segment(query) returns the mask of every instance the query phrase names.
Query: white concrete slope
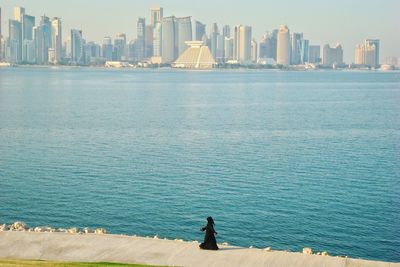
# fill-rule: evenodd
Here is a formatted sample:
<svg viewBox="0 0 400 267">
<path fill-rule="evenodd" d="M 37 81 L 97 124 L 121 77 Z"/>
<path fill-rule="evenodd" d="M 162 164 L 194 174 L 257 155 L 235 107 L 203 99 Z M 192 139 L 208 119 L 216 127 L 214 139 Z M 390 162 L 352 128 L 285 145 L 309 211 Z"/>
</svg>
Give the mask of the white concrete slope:
<svg viewBox="0 0 400 267">
<path fill-rule="evenodd" d="M 0 232 L 0 259 L 21 259 L 90 262 L 106 262 L 139 263 L 152 265 L 171 266 L 227 266 L 231 267 L 240 266 L 296 267 L 328 267 L 333 266 L 348 267 L 400 267 L 400 263 L 393 263 L 370 261 L 337 257 L 314 255 L 308 255 L 300 253 L 273 251 L 224 246 L 218 251 L 206 251 L 198 249 L 198 243 L 114 235 L 78 234 L 56 233 L 16 232 Z"/>
</svg>

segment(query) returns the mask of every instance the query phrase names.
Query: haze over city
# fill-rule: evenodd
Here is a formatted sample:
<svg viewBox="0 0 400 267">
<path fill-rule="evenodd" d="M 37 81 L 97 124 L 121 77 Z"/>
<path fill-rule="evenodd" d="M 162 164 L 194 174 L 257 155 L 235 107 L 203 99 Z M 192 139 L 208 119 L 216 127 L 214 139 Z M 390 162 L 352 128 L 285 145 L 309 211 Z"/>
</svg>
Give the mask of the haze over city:
<svg viewBox="0 0 400 267">
<path fill-rule="evenodd" d="M 0 0 L 2 11 L 3 36 L 8 35 L 8 19 L 13 18 L 13 9 L 16 5 L 25 7 L 28 13 L 38 18 L 44 14 L 50 17 L 56 16 L 62 18 L 64 36 L 69 36 L 70 29 L 81 29 L 86 40 L 100 42 L 105 35 L 113 37 L 118 33 L 126 33 L 128 40 L 134 39 L 136 35 L 136 22 L 139 17 L 145 17 L 148 21 L 150 14 L 149 9 L 153 6 L 162 6 L 164 10 L 164 16 L 191 16 L 207 25 L 207 32 L 211 27 L 212 23 L 216 22 L 221 27 L 226 24 L 233 26 L 240 24 L 252 26 L 252 35 L 258 42 L 264 33 L 278 28 L 280 24 L 287 24 L 292 32 L 304 32 L 304 37 L 310 40 L 310 44 L 334 44 L 339 43 L 343 46 L 344 62 L 354 62 L 354 49 L 356 45 L 362 43 L 364 39 L 372 38 L 381 40 L 380 52 L 382 61 L 388 56 L 400 56 L 400 28 L 398 24 L 398 10 L 400 10 L 400 2 L 395 0 L 379 1 L 363 1 L 359 0 L 351 1 L 338 0 L 333 2 L 312 0 L 302 1 L 250 1 L 233 3 L 227 0 L 217 1 L 206 0 L 194 3 L 189 1 L 174 0 L 170 1 L 162 0 L 156 2 L 152 1 L 135 1 L 121 0 L 107 1 L 103 0 L 82 2 L 78 0 L 62 1 L 38 0 L 33 1 L 23 0 L 16 0 L 8 1 Z"/>
</svg>

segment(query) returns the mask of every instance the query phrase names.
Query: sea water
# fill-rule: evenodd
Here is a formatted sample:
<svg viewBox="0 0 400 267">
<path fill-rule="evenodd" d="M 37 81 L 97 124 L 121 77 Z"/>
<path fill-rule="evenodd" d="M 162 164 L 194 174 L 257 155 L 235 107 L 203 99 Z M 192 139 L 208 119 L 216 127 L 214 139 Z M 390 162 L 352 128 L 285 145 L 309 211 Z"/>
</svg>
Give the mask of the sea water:
<svg viewBox="0 0 400 267">
<path fill-rule="evenodd" d="M 271 247 L 275 249 L 300 251 L 304 246 L 336 255 L 400 262 L 400 72 L 319 71 L 307 72 L 263 71 L 180 71 L 168 69 L 154 70 L 112 70 L 88 68 L 0 68 L 0 223 L 7 223 L 20 220 L 32 226 L 75 227 L 104 227 L 111 233 L 185 239 L 202 241 L 203 234 L 200 230 L 207 216 L 214 216 L 218 233 L 217 240 L 240 246 Z"/>
</svg>

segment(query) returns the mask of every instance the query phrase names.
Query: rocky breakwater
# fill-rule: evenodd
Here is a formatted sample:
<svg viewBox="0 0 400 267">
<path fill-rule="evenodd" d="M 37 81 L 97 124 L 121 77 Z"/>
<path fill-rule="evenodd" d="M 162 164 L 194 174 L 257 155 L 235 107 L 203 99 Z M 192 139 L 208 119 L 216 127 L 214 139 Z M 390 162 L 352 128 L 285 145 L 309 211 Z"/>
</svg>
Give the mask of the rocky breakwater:
<svg viewBox="0 0 400 267">
<path fill-rule="evenodd" d="M 105 234 L 108 232 L 103 228 L 98 228 L 94 229 L 86 227 L 84 228 L 54 228 L 46 226 L 36 227 L 30 227 L 26 224 L 18 221 L 11 224 L 0 224 L 0 232 L 7 231 L 31 232 L 50 232 L 48 233 L 57 232 L 61 233 L 78 234 Z"/>
</svg>

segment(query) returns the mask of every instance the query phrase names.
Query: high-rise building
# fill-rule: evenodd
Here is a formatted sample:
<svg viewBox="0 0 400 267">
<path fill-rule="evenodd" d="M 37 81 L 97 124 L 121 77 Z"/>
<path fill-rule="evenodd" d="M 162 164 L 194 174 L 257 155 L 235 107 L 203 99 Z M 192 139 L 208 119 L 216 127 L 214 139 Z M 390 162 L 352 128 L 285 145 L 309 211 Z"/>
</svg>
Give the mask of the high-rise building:
<svg viewBox="0 0 400 267">
<path fill-rule="evenodd" d="M 222 33 L 223 37 L 229 37 L 227 38 L 231 37 L 231 32 L 230 27 L 229 25 L 225 25 L 223 28 Z"/>
<path fill-rule="evenodd" d="M 33 29 L 35 26 L 35 17 L 33 16 L 28 15 L 24 14 L 23 17 L 22 29 L 23 33 L 22 61 L 25 62 L 30 63 L 34 63 L 35 59 L 35 47 L 35 43 L 33 40 Z"/>
<path fill-rule="evenodd" d="M 126 47 L 127 43 L 126 38 L 126 34 L 122 33 L 118 33 L 120 34 L 117 34 L 114 40 L 113 61 L 114 60 L 118 61 L 122 60 L 126 60 Z M 141 48 L 143 49 L 143 45 Z"/>
<path fill-rule="evenodd" d="M 253 63 L 257 63 L 258 59 L 258 47 L 257 43 L 255 39 L 253 39 L 251 43 L 251 58 L 253 62 Z"/>
<path fill-rule="evenodd" d="M 99 64 L 100 62 L 104 62 L 101 59 L 101 49 L 100 45 L 94 42 L 87 42 L 85 46 L 85 55 L 86 57 L 85 62 L 91 64 Z"/>
<path fill-rule="evenodd" d="M 154 27 L 151 25 L 146 25 L 145 40 L 145 58 L 151 58 L 153 55 L 153 43 L 154 33 L 153 35 Z"/>
<path fill-rule="evenodd" d="M 195 21 L 194 24 L 195 25 L 194 27 L 193 40 L 201 41 L 206 33 L 206 25 L 198 21 Z"/>
<path fill-rule="evenodd" d="M 177 53 L 176 58 L 180 55 L 186 50 L 188 46 L 185 42 L 190 41 L 192 41 L 192 30 L 191 17 L 182 17 L 180 18 L 176 18 L 177 35 L 175 37 L 177 44 Z"/>
<path fill-rule="evenodd" d="M 112 38 L 108 36 L 107 36 L 103 38 L 102 47 L 102 57 L 105 59 L 103 60 L 109 61 L 113 60 L 113 51 Z"/>
<path fill-rule="evenodd" d="M 270 62 L 276 61 L 277 53 L 277 36 L 278 30 L 274 30 L 274 31 L 268 33 L 264 35 L 262 40 L 259 45 L 259 58 L 265 60 L 269 59 Z"/>
<path fill-rule="evenodd" d="M 216 59 L 217 57 L 217 44 L 219 36 L 219 32 L 218 27 L 216 23 L 213 23 L 211 28 L 210 35 L 210 48 L 209 46 L 212 56 Z"/>
<path fill-rule="evenodd" d="M 7 57 L 10 62 L 15 63 L 21 63 L 22 59 L 22 23 L 17 20 L 9 20 L 9 30 L 8 49 L 8 53 Z"/>
<path fill-rule="evenodd" d="M 139 18 L 137 22 L 137 37 L 135 46 L 136 48 L 136 52 L 137 60 L 140 61 L 144 59 L 145 58 L 146 46 L 146 27 L 145 18 Z"/>
<path fill-rule="evenodd" d="M 326 66 L 341 65 L 343 64 L 343 50 L 341 45 L 339 44 L 338 44 L 333 48 L 332 48 L 327 44 L 326 44 L 323 49 L 323 51 L 322 64 Z"/>
<path fill-rule="evenodd" d="M 71 32 L 71 62 L 72 64 L 81 65 L 85 64 L 85 42 L 82 36 L 82 31 L 80 30 L 72 29 Z"/>
<path fill-rule="evenodd" d="M 35 45 L 34 40 L 29 40 L 27 39 L 23 41 L 22 50 L 22 59 L 24 63 L 28 63 L 31 64 L 36 63 L 36 56 Z"/>
<path fill-rule="evenodd" d="M 154 27 L 153 32 L 153 56 L 156 57 L 161 57 L 162 55 L 162 24 L 159 22 L 157 22 Z"/>
<path fill-rule="evenodd" d="M 51 41 L 50 46 L 51 50 L 49 53 L 49 63 L 56 64 L 57 64 L 61 63 L 62 59 L 61 54 L 62 56 L 62 30 L 61 19 L 56 17 L 54 17 L 51 21 Z"/>
<path fill-rule="evenodd" d="M 234 32 L 234 40 L 235 38 L 234 45 L 235 45 L 234 50 L 235 57 L 234 59 L 238 61 L 241 64 L 250 64 L 251 62 L 251 48 L 252 32 L 252 28 L 249 26 L 239 25 L 235 27 Z"/>
<path fill-rule="evenodd" d="M 234 39 L 231 37 L 225 37 L 224 42 L 224 60 L 226 61 L 235 59 L 234 58 Z"/>
<path fill-rule="evenodd" d="M 366 42 L 363 44 L 359 44 L 361 45 L 356 46 L 355 53 L 355 64 L 359 65 L 363 65 L 371 67 L 376 67 L 378 66 L 377 62 L 376 53 L 376 48 L 374 43 Z"/>
<path fill-rule="evenodd" d="M 375 58 L 376 62 L 375 67 L 379 66 L 380 64 L 380 40 L 378 39 L 367 39 L 366 41 L 365 39 L 365 44 L 374 45 L 375 47 Z"/>
<path fill-rule="evenodd" d="M 23 18 L 25 14 L 25 8 L 21 7 L 14 7 L 14 20 L 18 21 L 22 23 L 23 22 Z"/>
<path fill-rule="evenodd" d="M 293 33 L 291 37 L 291 64 L 293 65 L 297 65 L 301 64 L 301 56 L 302 46 L 303 34 L 301 33 Z"/>
<path fill-rule="evenodd" d="M 51 25 L 50 20 L 47 16 L 42 16 L 41 18 L 40 25 L 34 28 L 34 36 L 36 55 L 36 63 L 39 64 L 46 64 L 49 62 L 48 57 L 48 49 L 50 48 L 51 42 Z"/>
<path fill-rule="evenodd" d="M 311 63 L 320 63 L 321 61 L 321 55 L 320 53 L 321 49 L 319 45 L 310 45 L 309 48 L 309 58 L 308 62 Z"/>
<path fill-rule="evenodd" d="M 300 60 L 301 64 L 304 64 L 309 62 L 309 40 L 307 40 L 303 39 L 301 43 L 301 51 L 300 56 L 301 54 L 301 58 Z"/>
<path fill-rule="evenodd" d="M 191 17 L 185 17 L 177 18 L 173 16 L 169 17 L 163 18 L 162 25 L 162 49 L 162 63 L 171 63 L 175 61 L 178 57 L 181 54 L 187 49 L 187 45 L 185 42 L 192 40 L 192 30 Z"/>
<path fill-rule="evenodd" d="M 177 29 L 174 16 L 170 16 L 172 17 L 166 17 L 162 19 L 162 62 L 165 63 L 172 63 L 177 57 L 177 51 L 175 38 L 177 30 Z"/>
<path fill-rule="evenodd" d="M 155 27 L 156 23 L 161 23 L 163 18 L 163 8 L 159 7 L 152 7 L 150 10 L 150 21 L 152 26 Z"/>
<path fill-rule="evenodd" d="M 277 53 L 277 36 L 278 30 L 274 30 L 274 31 L 268 33 L 264 35 L 262 40 L 259 45 L 259 58 L 262 59 L 269 59 L 270 62 L 276 61 Z"/>
<path fill-rule="evenodd" d="M 289 28 L 285 25 L 281 25 L 277 34 L 277 64 L 286 65 L 290 65 L 291 61 L 291 50 L 290 33 Z"/>
<path fill-rule="evenodd" d="M 28 15 L 24 14 L 23 19 L 23 39 L 26 40 L 33 40 L 33 29 L 35 26 L 35 17 L 33 16 Z"/>
</svg>

